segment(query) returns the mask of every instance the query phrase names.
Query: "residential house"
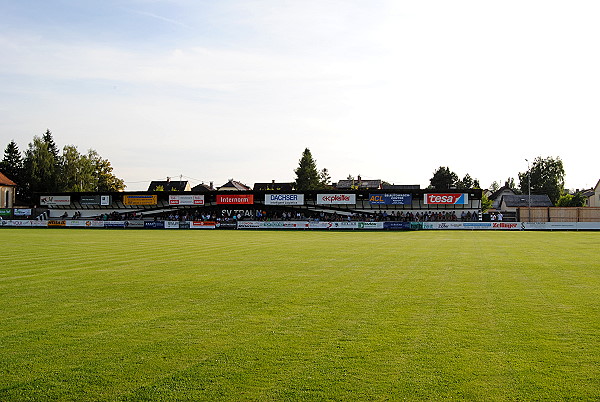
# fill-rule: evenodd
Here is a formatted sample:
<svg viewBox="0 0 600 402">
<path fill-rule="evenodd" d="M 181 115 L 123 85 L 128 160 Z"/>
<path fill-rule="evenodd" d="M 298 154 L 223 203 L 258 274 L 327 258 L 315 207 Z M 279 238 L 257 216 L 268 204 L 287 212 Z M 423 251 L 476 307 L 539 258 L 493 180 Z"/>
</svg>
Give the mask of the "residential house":
<svg viewBox="0 0 600 402">
<path fill-rule="evenodd" d="M 11 180 L 0 171 L 0 208 L 13 208 L 15 201 L 16 187 L 17 187 L 16 183 Z"/>
</svg>

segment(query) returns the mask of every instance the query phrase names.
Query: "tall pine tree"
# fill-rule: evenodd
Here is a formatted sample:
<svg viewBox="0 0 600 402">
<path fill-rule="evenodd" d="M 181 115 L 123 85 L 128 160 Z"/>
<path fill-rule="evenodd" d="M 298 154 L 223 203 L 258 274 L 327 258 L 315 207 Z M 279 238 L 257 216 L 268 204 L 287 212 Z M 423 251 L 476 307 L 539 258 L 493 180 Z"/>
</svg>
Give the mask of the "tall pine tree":
<svg viewBox="0 0 600 402">
<path fill-rule="evenodd" d="M 23 167 L 23 160 L 21 154 L 15 141 L 13 139 L 7 146 L 4 152 L 4 157 L 2 161 L 0 161 L 0 171 L 13 181 L 18 184 L 21 180 L 22 173 Z"/>
<path fill-rule="evenodd" d="M 298 166 L 295 170 L 296 177 L 295 184 L 297 190 L 312 190 L 320 188 L 320 176 L 316 166 L 316 162 L 313 158 L 310 150 L 306 148 L 303 153 Z"/>
</svg>

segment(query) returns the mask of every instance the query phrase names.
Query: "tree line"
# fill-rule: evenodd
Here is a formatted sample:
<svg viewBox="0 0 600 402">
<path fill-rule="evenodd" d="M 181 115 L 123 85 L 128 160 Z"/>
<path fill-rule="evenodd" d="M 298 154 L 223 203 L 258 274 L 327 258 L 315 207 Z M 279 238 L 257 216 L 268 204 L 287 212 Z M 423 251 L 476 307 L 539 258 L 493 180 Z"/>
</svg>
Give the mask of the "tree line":
<svg viewBox="0 0 600 402">
<path fill-rule="evenodd" d="M 80 153 L 75 145 L 68 145 L 64 146 L 61 153 L 56 145 L 51 131 L 47 130 L 42 136 L 34 136 L 33 140 L 22 155 L 14 139 L 5 147 L 4 157 L 0 163 L 0 171 L 17 184 L 17 200 L 22 203 L 32 203 L 34 194 L 45 192 L 104 192 L 121 191 L 126 187 L 123 180 L 113 175 L 113 168 L 109 160 L 101 157 L 95 150 L 90 149 L 85 153 Z"/>
<path fill-rule="evenodd" d="M 515 184 L 514 178 L 510 177 L 504 183 L 517 194 L 529 194 L 529 190 L 533 195 L 547 194 L 554 205 L 565 207 L 585 206 L 585 197 L 580 193 L 573 195 L 569 194 L 564 188 L 565 171 L 562 160 L 558 157 L 548 157 L 544 158 L 540 156 L 535 159 L 527 171 L 518 173 L 519 185 Z M 296 176 L 295 185 L 297 190 L 314 190 L 331 188 L 329 174 L 327 169 L 318 170 L 310 150 L 306 147 L 300 159 L 298 167 L 295 171 Z M 427 189 L 438 190 L 464 190 L 472 188 L 481 188 L 479 180 L 468 174 L 461 178 L 448 167 L 441 166 L 434 171 Z M 484 210 L 491 208 L 491 203 L 484 194 L 483 204 Z M 501 187 L 497 182 L 492 182 L 491 191 L 496 191 Z"/>
</svg>

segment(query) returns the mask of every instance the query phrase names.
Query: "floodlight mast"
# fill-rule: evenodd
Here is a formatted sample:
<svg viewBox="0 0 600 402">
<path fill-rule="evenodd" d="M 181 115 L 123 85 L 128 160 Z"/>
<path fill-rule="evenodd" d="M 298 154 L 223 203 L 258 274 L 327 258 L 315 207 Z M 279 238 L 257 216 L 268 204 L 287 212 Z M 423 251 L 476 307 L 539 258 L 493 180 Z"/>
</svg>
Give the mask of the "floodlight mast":
<svg viewBox="0 0 600 402">
<path fill-rule="evenodd" d="M 527 170 L 528 176 L 528 221 L 531 222 L 531 215 L 530 217 L 531 211 L 531 189 L 530 172 L 530 168 L 528 159 L 525 159 L 528 165 L 528 172 Z"/>
</svg>

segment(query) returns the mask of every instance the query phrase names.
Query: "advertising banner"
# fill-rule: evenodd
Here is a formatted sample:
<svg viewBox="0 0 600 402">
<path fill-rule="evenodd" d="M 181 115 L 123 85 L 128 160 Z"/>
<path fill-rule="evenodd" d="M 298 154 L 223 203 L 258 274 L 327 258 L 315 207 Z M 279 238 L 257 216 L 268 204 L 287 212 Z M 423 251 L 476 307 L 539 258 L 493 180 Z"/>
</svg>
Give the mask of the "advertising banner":
<svg viewBox="0 0 600 402">
<path fill-rule="evenodd" d="M 101 195 L 100 198 L 100 205 L 103 206 L 108 206 L 112 204 L 112 196 L 108 195 Z"/>
<path fill-rule="evenodd" d="M 32 209 L 28 208 L 23 209 L 17 208 L 15 208 L 14 211 L 14 216 L 30 216 L 32 213 Z"/>
<path fill-rule="evenodd" d="M 89 221 L 92 228 L 103 228 L 104 226 L 104 221 L 98 221 L 92 220 L 94 221 Z"/>
<path fill-rule="evenodd" d="M 216 227 L 216 222 L 212 221 L 190 221 L 189 224 L 190 229 L 215 229 Z"/>
<path fill-rule="evenodd" d="M 47 206 L 55 206 L 60 205 L 64 206 L 66 205 L 70 205 L 71 201 L 71 197 L 69 196 L 41 196 L 40 199 L 40 205 Z"/>
<path fill-rule="evenodd" d="M 66 220 L 66 226 L 69 227 L 80 227 L 84 228 L 87 227 L 91 227 L 91 221 L 79 220 Z"/>
<path fill-rule="evenodd" d="M 196 205 L 200 206 L 204 205 L 205 201 L 204 199 L 204 195 L 169 195 L 169 205 Z"/>
<path fill-rule="evenodd" d="M 180 222 L 178 221 L 165 221 L 164 224 L 165 229 L 179 229 L 180 227 Z"/>
<path fill-rule="evenodd" d="M 130 228 L 144 228 L 144 221 L 142 220 L 128 220 L 127 223 L 127 227 Z"/>
<path fill-rule="evenodd" d="M 332 205 L 349 204 L 353 205 L 356 204 L 356 194 L 317 194 L 317 199 L 316 203 L 324 205 Z"/>
<path fill-rule="evenodd" d="M 332 222 L 332 229 L 350 230 L 358 229 L 359 227 L 359 222 Z"/>
<path fill-rule="evenodd" d="M 309 229 L 330 229 L 333 227 L 333 223 L 331 222 L 309 222 Z"/>
<path fill-rule="evenodd" d="M 389 222 L 384 222 L 384 229 L 393 230 L 409 230 L 410 228 L 410 222 L 403 222 L 387 221 Z"/>
<path fill-rule="evenodd" d="M 48 227 L 65 227 L 66 225 L 66 221 L 64 220 L 49 220 L 48 223 Z"/>
<path fill-rule="evenodd" d="M 369 194 L 369 203 L 373 205 L 412 205 L 412 194 Z"/>
<path fill-rule="evenodd" d="M 309 228 L 309 222 L 305 221 L 238 221 L 238 229 L 298 229 L 305 229 Z"/>
<path fill-rule="evenodd" d="M 253 195 L 221 195 L 216 195 L 216 204 L 253 204 L 254 202 Z"/>
<path fill-rule="evenodd" d="M 578 228 L 576 222 L 523 222 L 523 226 L 525 230 L 577 230 Z"/>
<path fill-rule="evenodd" d="M 107 228 L 124 228 L 127 226 L 127 222 L 123 221 L 104 221 L 104 227 Z"/>
<path fill-rule="evenodd" d="M 80 204 L 83 205 L 100 205 L 101 200 L 99 195 L 83 195 L 81 196 L 80 197 Z"/>
<path fill-rule="evenodd" d="M 265 205 L 304 205 L 304 194 L 265 194 Z"/>
<path fill-rule="evenodd" d="M 32 227 L 46 227 L 48 226 L 48 222 L 44 220 L 31 220 L 30 222 Z"/>
<path fill-rule="evenodd" d="M 8 226 L 21 227 L 31 227 L 31 221 L 29 220 L 14 220 L 10 221 L 7 222 L 9 222 Z"/>
<path fill-rule="evenodd" d="M 157 195 L 123 195 L 123 205 L 157 205 Z"/>
<path fill-rule="evenodd" d="M 8 217 L 11 216 L 11 209 L 0 209 L 0 216 L 4 217 Z"/>
<path fill-rule="evenodd" d="M 384 226 L 383 222 L 358 222 L 358 229 L 382 229 L 385 227 Z"/>
<path fill-rule="evenodd" d="M 144 228 L 149 229 L 164 229 L 164 222 L 162 221 L 145 221 L 144 224 Z"/>
<path fill-rule="evenodd" d="M 237 223 L 235 222 L 217 222 L 216 224 L 216 228 L 221 229 L 229 229 L 227 230 L 236 229 L 237 227 Z"/>
<path fill-rule="evenodd" d="M 463 204 L 468 204 L 468 194 L 464 193 L 446 193 L 444 194 L 438 193 L 434 194 L 424 194 L 424 203 L 428 205 L 440 205 Z"/>
<path fill-rule="evenodd" d="M 241 221 L 237 222 L 237 228 L 240 229 L 256 229 L 260 228 L 260 222 L 256 221 Z"/>
</svg>

